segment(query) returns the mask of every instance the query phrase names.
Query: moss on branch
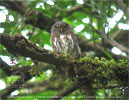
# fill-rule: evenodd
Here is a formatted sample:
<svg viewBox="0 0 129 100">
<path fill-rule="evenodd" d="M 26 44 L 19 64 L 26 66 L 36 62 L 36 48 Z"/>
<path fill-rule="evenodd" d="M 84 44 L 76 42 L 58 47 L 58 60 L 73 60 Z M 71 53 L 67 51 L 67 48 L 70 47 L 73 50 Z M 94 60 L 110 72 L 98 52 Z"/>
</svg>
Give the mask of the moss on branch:
<svg viewBox="0 0 129 100">
<path fill-rule="evenodd" d="M 90 87 L 93 88 L 103 88 L 108 85 L 111 84 L 117 84 L 121 86 L 127 86 L 128 76 L 128 66 L 129 64 L 127 60 L 120 60 L 117 62 L 116 62 L 113 60 L 107 60 L 104 58 L 99 59 L 98 57 L 97 57 L 93 59 L 87 57 L 81 58 L 79 60 L 72 58 L 63 57 L 62 55 L 58 55 L 52 52 L 47 51 L 42 48 L 37 46 L 33 43 L 21 35 L 10 36 L 6 34 L 0 34 L 1 41 L 0 42 L 3 46 L 4 45 L 9 52 L 10 53 L 16 55 L 20 55 L 25 57 L 29 57 L 36 60 L 45 62 L 51 64 L 56 65 L 54 68 L 55 74 L 68 78 L 73 81 L 82 81 L 86 80 L 84 84 L 82 85 L 83 87 L 83 89 L 89 87 L 89 86 L 85 84 L 90 84 Z"/>
</svg>

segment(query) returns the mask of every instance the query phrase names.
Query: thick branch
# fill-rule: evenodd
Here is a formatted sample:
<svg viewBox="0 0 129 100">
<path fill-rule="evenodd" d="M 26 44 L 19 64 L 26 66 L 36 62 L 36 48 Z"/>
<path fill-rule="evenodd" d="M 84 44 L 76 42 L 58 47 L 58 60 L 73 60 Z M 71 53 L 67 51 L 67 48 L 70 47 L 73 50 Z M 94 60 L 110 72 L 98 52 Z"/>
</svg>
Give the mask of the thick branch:
<svg viewBox="0 0 129 100">
<path fill-rule="evenodd" d="M 38 17 L 36 19 L 32 19 L 26 20 L 26 24 L 29 23 L 27 24 L 31 24 L 31 25 L 47 31 L 50 32 L 50 29 L 53 23 L 55 23 L 55 21 L 54 20 L 49 18 L 49 17 L 43 15 L 43 12 L 42 14 L 40 13 L 36 13 L 35 11 L 31 11 L 28 15 L 29 16 L 33 16 L 37 15 Z M 17 12 L 22 15 L 25 14 L 26 8 L 27 10 L 27 5 L 23 2 L 22 1 L 18 1 L 16 2 L 12 0 L 13 1 L 5 1 L 3 0 L 1 4 L 2 5 L 8 8 Z M 91 43 L 86 43 L 85 40 L 81 39 L 80 38 L 79 44 L 80 42 L 80 46 L 83 52 L 84 51 L 89 51 L 94 50 L 94 45 Z M 84 4 L 76 6 L 67 11 L 67 15 L 71 14 L 79 10 L 83 10 L 82 9 L 90 6 L 88 6 L 89 1 L 89 0 L 84 3 Z M 102 51 L 102 46 L 98 44 L 96 45 L 99 45 L 95 47 L 97 47 L 96 50 L 96 56 L 100 57 L 104 57 L 108 58 L 106 54 Z M 111 50 L 108 50 L 114 59 L 124 58 L 124 57 L 117 55 L 114 54 L 109 51 Z M 22 9 L 23 8 L 25 9 Z"/>
<path fill-rule="evenodd" d="M 2 34 L 1 32 L 0 37 L 0 43 L 5 46 L 7 50 L 11 53 L 15 55 L 20 55 L 25 57 L 29 57 L 33 59 L 34 59 L 59 66 L 66 66 L 64 67 L 66 68 L 62 74 L 66 75 L 64 74 L 66 73 L 64 72 L 68 72 L 68 77 L 72 79 L 82 80 L 83 77 L 83 80 L 92 81 L 95 79 L 97 80 L 101 80 L 102 82 L 102 84 L 104 84 L 103 82 L 107 81 L 108 78 L 110 80 L 111 76 L 113 81 L 113 79 L 121 82 L 126 86 L 127 84 L 128 71 L 127 69 L 128 63 L 125 61 L 117 63 L 103 59 L 101 60 L 103 61 L 99 61 L 99 59 L 94 58 L 96 59 L 83 58 L 77 61 L 76 60 L 68 59 L 62 59 L 65 58 L 60 55 L 55 54 L 37 46 L 33 43 L 26 39 L 22 36 L 20 35 L 12 36 L 12 37 L 6 34 Z M 71 90 L 66 90 L 69 92 L 62 92 L 64 93 L 60 94 L 64 96 L 71 92 L 74 91 L 74 89 Z M 57 66 L 56 70 L 58 70 L 60 71 Z M 13 84 L 15 85 L 17 82 Z M 60 70 L 62 71 L 64 70 Z M 12 88 L 11 90 L 13 90 Z M 113 71 L 110 71 L 111 70 Z M 88 74 L 89 73 L 91 74 Z"/>
<path fill-rule="evenodd" d="M 4 34 L 0 33 L 0 41 L 1 39 L 0 43 L 6 47 L 6 48 L 10 53 L 18 56 L 19 55 L 26 57 L 30 57 L 30 58 L 45 62 L 51 64 L 58 66 L 64 65 L 67 66 L 71 66 L 72 69 L 72 66 L 82 66 L 84 65 L 85 67 L 88 67 L 86 66 L 85 65 L 86 63 L 87 62 L 83 63 L 85 62 L 82 63 L 82 61 L 80 62 L 73 62 L 71 58 L 71 61 L 69 57 L 69 59 L 63 59 L 65 58 L 61 55 L 58 55 L 54 53 L 48 51 L 42 48 L 37 46 L 33 43 L 28 40 L 22 36 L 20 35 L 12 36 L 12 37 L 7 34 Z M 94 61 L 89 63 L 91 64 L 91 67 L 92 69 L 92 63 L 94 66 Z M 114 65 L 115 67 L 118 65 Z M 102 65 L 104 66 L 106 65 L 103 65 L 104 63 Z M 125 67 L 127 66 L 122 66 Z M 100 66 L 99 64 L 98 66 Z"/>
<path fill-rule="evenodd" d="M 62 64 L 60 63 L 66 63 L 64 59 L 63 61 L 63 57 L 59 56 L 56 55 L 58 54 L 55 54 L 42 48 L 37 46 L 33 43 L 27 40 L 27 39 L 20 35 L 10 36 L 8 34 L 4 34 L 0 33 L 0 43 L 5 46 L 9 53 L 10 52 L 12 54 L 16 55 L 20 55 L 25 57 L 29 57 L 33 59 L 40 60 L 38 61 L 43 61 L 47 63 L 56 65 L 57 65 L 57 66 Z"/>
</svg>

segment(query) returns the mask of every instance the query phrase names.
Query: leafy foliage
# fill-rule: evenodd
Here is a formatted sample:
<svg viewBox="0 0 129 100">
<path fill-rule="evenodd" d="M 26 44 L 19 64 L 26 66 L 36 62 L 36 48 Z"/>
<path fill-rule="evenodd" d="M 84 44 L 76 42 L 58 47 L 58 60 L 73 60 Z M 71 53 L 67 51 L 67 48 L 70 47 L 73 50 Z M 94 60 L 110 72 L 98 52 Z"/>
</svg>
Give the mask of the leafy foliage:
<svg viewBox="0 0 129 100">
<path fill-rule="evenodd" d="M 44 1 L 40 0 L 34 1 L 28 0 L 24 0 L 26 6 L 27 4 L 27 9 L 25 9 L 25 13 L 23 14 L 7 8 L 1 9 L 0 8 L 0 12 L 4 12 L 6 9 L 8 13 L 4 16 L 6 16 L 6 20 L 0 23 L 0 28 L 4 28 L 4 33 L 12 35 L 18 34 L 22 34 L 24 36 L 29 40 L 33 42 L 37 45 L 46 49 L 51 50 L 50 35 L 48 31 L 50 25 L 44 26 L 43 25 L 44 29 L 38 28 L 35 26 L 38 24 L 37 19 L 41 17 L 36 15 L 40 13 L 52 20 L 60 21 L 64 21 L 70 24 L 75 32 L 76 32 L 78 36 L 85 40 L 90 41 L 94 46 L 94 50 L 90 50 L 96 53 L 96 43 L 104 46 L 102 50 L 109 60 L 103 57 L 99 58 L 95 57 L 92 59 L 88 57 L 81 58 L 80 60 L 74 60 L 70 58 L 68 59 L 73 61 L 73 65 L 68 66 L 62 65 L 64 67 L 57 66 L 47 65 L 48 69 L 42 69 L 43 65 L 38 66 L 34 64 L 35 61 L 27 58 L 21 57 L 13 57 L 14 63 L 12 63 L 19 68 L 23 66 L 33 66 L 30 71 L 34 75 L 38 75 L 34 81 L 35 82 L 43 81 L 48 80 L 53 76 L 60 78 L 64 77 L 63 78 L 66 83 L 66 86 L 60 88 L 63 89 L 65 88 L 73 82 L 83 80 L 88 80 L 90 85 L 85 84 L 78 90 L 70 94 L 77 97 L 82 96 L 82 98 L 77 98 L 76 100 L 82 100 L 85 95 L 87 99 L 90 94 L 86 94 L 93 92 L 92 96 L 96 97 L 96 100 L 101 100 L 100 98 L 106 97 L 108 98 L 113 97 L 117 98 L 122 97 L 122 93 L 118 87 L 113 89 L 98 89 L 103 88 L 107 85 L 118 85 L 122 84 L 123 86 L 122 79 L 126 78 L 121 77 L 122 74 L 121 69 L 124 69 L 128 71 L 128 63 L 126 60 L 122 60 L 116 61 L 107 49 L 111 50 L 111 47 L 101 39 L 101 36 L 91 28 L 91 24 L 97 29 L 104 31 L 108 28 L 107 34 L 111 36 L 121 30 L 119 26 L 121 23 L 128 25 L 128 21 L 126 16 L 123 11 L 119 10 L 118 5 L 111 1 L 103 0 L 97 2 L 96 0 L 83 0 L 83 4 L 78 3 L 79 0 L 54 0 L 56 1 L 48 0 Z M 46 90 L 38 91 L 37 93 L 33 93 L 34 89 L 30 89 L 31 92 L 28 91 L 23 89 L 22 92 L 18 89 L 19 93 L 25 93 L 25 90 L 30 94 L 24 94 L 23 96 L 35 98 L 39 100 L 43 98 L 39 96 L 50 96 L 46 100 L 50 99 L 50 97 L 57 93 L 53 90 L 50 88 Z M 0 69 L 0 80 L 4 80 L 5 84 L 8 86 L 11 80 L 10 76 L 8 76 Z M 0 45 L 0 50 L 1 54 L 0 55 L 3 59 L 6 55 L 10 60 L 12 55 L 8 53 L 4 46 Z M 116 24 L 112 27 L 108 24 L 110 23 L 109 19 L 112 19 L 119 12 L 123 13 L 119 20 L 115 20 Z M 83 63 L 87 65 L 78 67 L 78 66 L 73 67 L 75 62 Z M 25 24 L 27 20 L 32 20 L 35 22 L 32 24 Z M 17 98 L 14 100 L 29 100 L 26 98 Z M 37 12 L 32 16 L 28 16 L 32 11 Z M 124 4 L 128 6 L 129 2 L 126 0 L 124 0 Z M 75 100 L 75 98 L 67 98 L 67 100 Z M 119 70 L 116 74 L 116 65 Z M 88 67 L 90 70 L 89 72 L 85 72 Z M 28 84 L 34 83 L 29 81 Z M 13 16 L 12 21 L 10 15 Z M 91 77 L 93 73 L 95 77 Z M 57 86 L 61 83 L 57 82 Z M 40 86 L 35 86 L 36 89 Z M 95 68 L 91 67 L 95 65 Z M 114 74 L 118 76 L 116 78 Z M 61 92 L 58 89 L 57 92 Z M 122 80 L 117 79 L 118 77 Z M 91 90 L 88 89 L 89 86 Z M 62 99 L 65 100 L 66 98 Z"/>
</svg>

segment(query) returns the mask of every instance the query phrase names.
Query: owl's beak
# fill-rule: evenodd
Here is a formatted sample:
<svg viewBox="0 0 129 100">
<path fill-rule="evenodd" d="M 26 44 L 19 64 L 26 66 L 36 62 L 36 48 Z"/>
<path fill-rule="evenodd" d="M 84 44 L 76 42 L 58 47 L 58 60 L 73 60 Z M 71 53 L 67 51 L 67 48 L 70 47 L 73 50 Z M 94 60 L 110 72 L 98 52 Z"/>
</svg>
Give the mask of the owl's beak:
<svg viewBox="0 0 129 100">
<path fill-rule="evenodd" d="M 63 32 L 63 28 L 60 28 L 60 32 Z"/>
</svg>

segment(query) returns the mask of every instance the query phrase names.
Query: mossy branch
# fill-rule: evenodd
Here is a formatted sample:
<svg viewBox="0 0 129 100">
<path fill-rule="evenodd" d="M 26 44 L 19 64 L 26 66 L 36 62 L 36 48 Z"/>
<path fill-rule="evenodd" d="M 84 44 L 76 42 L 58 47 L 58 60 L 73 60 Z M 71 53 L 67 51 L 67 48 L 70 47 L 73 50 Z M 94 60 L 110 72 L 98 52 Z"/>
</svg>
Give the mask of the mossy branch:
<svg viewBox="0 0 129 100">
<path fill-rule="evenodd" d="M 70 79 L 74 81 L 80 81 L 87 80 L 87 81 L 92 87 L 96 87 L 96 86 L 101 88 L 107 85 L 108 85 L 108 81 L 112 82 L 112 80 L 118 81 L 117 82 L 118 84 L 127 85 L 128 77 L 128 66 L 129 64 L 127 60 L 121 60 L 117 62 L 116 62 L 113 60 L 107 60 L 104 58 L 99 59 L 97 57 L 93 59 L 85 57 L 78 60 L 77 60 L 73 58 L 67 58 L 62 56 L 64 55 L 59 55 L 55 53 L 48 51 L 42 48 L 37 46 L 33 43 L 21 35 L 10 36 L 6 34 L 2 34 L 1 32 L 0 37 L 0 43 L 5 46 L 9 53 L 10 53 L 16 56 L 20 56 L 29 57 L 36 60 L 45 62 L 51 64 L 56 65 L 55 70 L 56 71 L 61 75 Z M 62 67 L 59 67 L 60 66 Z"/>
</svg>

